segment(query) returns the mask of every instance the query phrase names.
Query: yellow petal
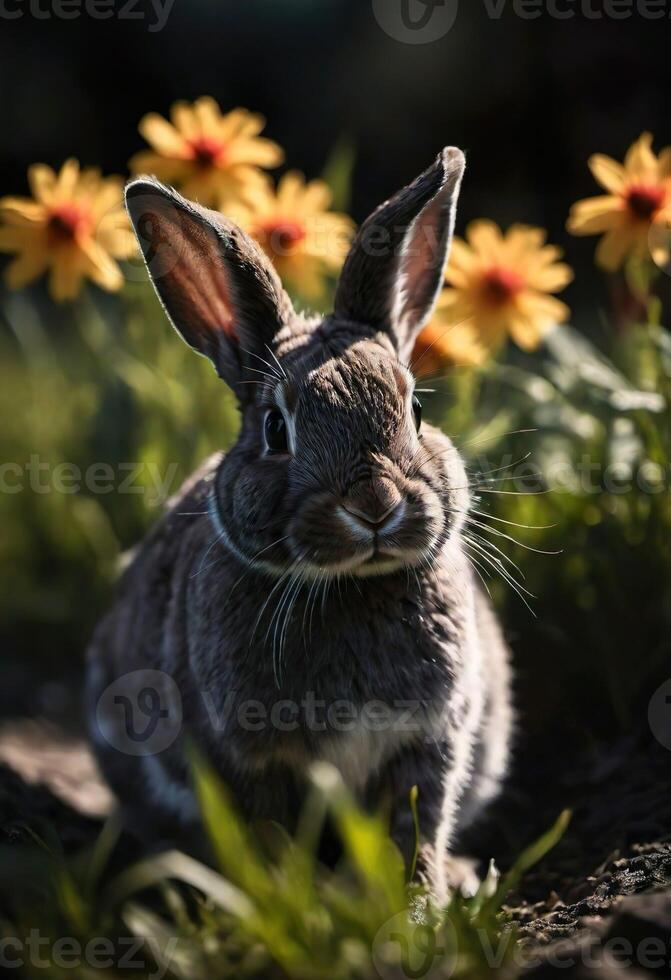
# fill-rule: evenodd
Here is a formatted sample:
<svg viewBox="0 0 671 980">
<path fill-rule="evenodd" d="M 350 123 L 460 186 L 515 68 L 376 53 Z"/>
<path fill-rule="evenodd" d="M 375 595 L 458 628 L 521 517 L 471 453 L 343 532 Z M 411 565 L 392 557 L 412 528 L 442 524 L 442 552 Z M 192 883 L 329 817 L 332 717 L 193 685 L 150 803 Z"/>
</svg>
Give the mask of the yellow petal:
<svg viewBox="0 0 671 980">
<path fill-rule="evenodd" d="M 493 261 L 500 256 L 503 239 L 500 228 L 492 221 L 485 219 L 480 219 L 470 223 L 466 230 L 466 237 L 473 250 L 480 256 L 488 261 Z"/>
<path fill-rule="evenodd" d="M 283 162 L 284 154 L 279 145 L 270 140 L 262 138 L 255 138 L 251 139 L 236 139 L 229 144 L 224 155 L 225 165 L 232 166 L 238 164 L 251 164 L 262 167 L 271 168 L 275 167 Z"/>
<path fill-rule="evenodd" d="M 334 213 L 326 212 L 309 216 L 306 223 L 306 238 L 304 244 L 304 249 L 307 254 L 319 257 L 333 269 L 337 269 L 341 267 L 350 248 L 354 230 L 354 224 L 347 216 Z"/>
<path fill-rule="evenodd" d="M 7 224 L 16 225 L 28 225 L 43 224 L 46 220 L 46 211 L 44 205 L 28 198 L 10 197 L 0 198 L 0 215 Z"/>
<path fill-rule="evenodd" d="M 228 170 L 219 170 L 219 202 L 217 206 L 220 210 L 224 210 L 232 204 L 240 202 L 252 208 L 258 216 L 262 215 L 269 217 L 277 213 L 277 199 L 273 183 L 268 174 L 254 166 L 249 166 L 240 164 Z"/>
<path fill-rule="evenodd" d="M 624 164 L 628 177 L 656 179 L 658 175 L 658 167 L 657 160 L 652 150 L 652 133 L 644 132 L 635 143 L 631 146 L 626 155 Z"/>
<path fill-rule="evenodd" d="M 577 202 L 572 206 L 567 223 L 567 230 L 574 235 L 585 235 L 598 234 L 618 226 L 622 221 L 624 210 L 624 205 L 621 199 L 613 196 L 602 196 Z"/>
<path fill-rule="evenodd" d="M 280 180 L 277 191 L 277 196 L 278 208 L 289 218 L 293 211 L 297 208 L 305 183 L 304 175 L 297 171 L 289 171 Z"/>
<path fill-rule="evenodd" d="M 138 126 L 139 132 L 150 145 L 161 154 L 179 158 L 183 158 L 188 155 L 188 147 L 184 138 L 177 129 L 157 113 L 149 113 L 143 117 Z"/>
<path fill-rule="evenodd" d="M 567 265 L 563 263 L 556 263 L 533 271 L 529 274 L 528 281 L 530 286 L 540 291 L 551 292 L 555 292 L 561 290 L 573 280 L 574 276 L 572 269 Z"/>
<path fill-rule="evenodd" d="M 79 162 L 73 158 L 69 158 L 64 163 L 58 175 L 53 191 L 52 201 L 70 201 L 75 196 L 80 174 Z"/>
<path fill-rule="evenodd" d="M 305 186 L 301 204 L 303 213 L 307 214 L 325 211 L 330 207 L 332 200 L 332 191 L 326 182 L 319 179 L 311 181 Z"/>
<path fill-rule="evenodd" d="M 79 249 L 75 247 L 63 248 L 53 255 L 49 279 L 49 290 L 54 300 L 60 302 L 75 298 L 80 290 L 83 277 L 83 256 Z"/>
<path fill-rule="evenodd" d="M 503 239 L 506 253 L 510 258 L 521 257 L 527 253 L 532 252 L 537 252 L 543 245 L 547 236 L 545 231 L 540 228 L 517 224 L 511 227 Z"/>
<path fill-rule="evenodd" d="M 133 156 L 129 162 L 129 168 L 133 174 L 150 174 L 167 182 L 176 182 L 182 180 L 186 174 L 192 171 L 193 167 L 188 161 L 162 156 L 152 151 L 141 151 Z"/>
<path fill-rule="evenodd" d="M 512 339 L 521 349 L 529 351 L 535 350 L 539 345 L 543 335 L 551 324 L 544 318 L 540 316 L 536 317 L 531 313 L 512 311 L 510 315 L 509 332 Z"/>
<path fill-rule="evenodd" d="M 18 225 L 7 225 L 0 228 L 0 252 L 13 252 L 40 246 L 44 239 L 44 226 Z"/>
<path fill-rule="evenodd" d="M 607 232 L 600 241 L 596 251 L 596 261 L 598 265 L 609 271 L 614 271 L 620 267 L 634 243 L 634 236 L 630 230 L 622 227 Z"/>
<path fill-rule="evenodd" d="M 206 137 L 218 137 L 220 133 L 221 113 L 219 106 L 213 98 L 209 96 L 203 96 L 195 101 L 193 108 L 194 115 L 198 126 L 200 135 Z"/>
<path fill-rule="evenodd" d="M 96 225 L 94 236 L 96 241 L 108 252 L 113 256 L 120 259 L 129 258 L 137 253 L 137 241 L 129 225 L 128 220 L 124 212 L 110 212 L 102 217 Z"/>
<path fill-rule="evenodd" d="M 198 168 L 191 168 L 185 176 L 179 178 L 180 190 L 185 197 L 207 207 L 215 207 L 220 209 L 221 202 L 237 198 L 238 185 L 233 173 L 214 169 L 202 170 Z"/>
<path fill-rule="evenodd" d="M 227 140 L 241 138 L 250 138 L 258 135 L 265 128 L 266 120 L 262 115 L 250 112 L 243 108 L 236 108 L 222 117 L 220 124 L 220 135 L 222 139 Z"/>
<path fill-rule="evenodd" d="M 53 169 L 45 164 L 38 163 L 29 167 L 28 172 L 28 181 L 32 195 L 36 201 L 48 204 L 52 200 L 57 178 Z"/>
<path fill-rule="evenodd" d="M 5 280 L 10 289 L 20 289 L 43 274 L 48 266 L 48 254 L 45 248 L 36 248 L 25 251 L 10 263 L 4 271 Z"/>
<path fill-rule="evenodd" d="M 525 349 L 533 349 L 530 345 L 536 346 L 544 332 L 553 326 L 566 322 L 570 316 L 570 309 L 562 302 L 554 297 L 539 293 L 528 291 L 520 299 L 518 308 L 511 320 L 511 332 L 516 343 Z M 527 322 L 523 324 L 524 317 Z"/>
<path fill-rule="evenodd" d="M 183 101 L 178 101 L 172 105 L 170 113 L 172 124 L 181 136 L 188 140 L 196 139 L 200 135 L 199 130 L 199 124 L 193 109 L 189 104 Z"/>
<path fill-rule="evenodd" d="M 600 154 L 595 154 L 589 158 L 588 164 L 596 180 L 611 194 L 619 194 L 623 189 L 625 185 L 627 177 L 625 169 L 620 163 L 606 155 Z"/>
<path fill-rule="evenodd" d="M 125 217 L 125 211 L 123 208 L 123 200 L 121 182 L 117 185 L 114 180 L 108 184 L 102 185 L 100 189 L 92 198 L 89 204 L 89 212 L 91 219 L 94 223 L 98 223 L 102 220 L 115 215 L 121 216 L 119 220 L 123 221 Z"/>
<path fill-rule="evenodd" d="M 473 325 L 469 323 L 454 325 L 446 328 L 434 318 L 422 331 L 415 345 L 412 356 L 412 369 L 416 376 L 423 377 L 433 376 L 454 365 L 475 366 L 483 363 L 487 357 L 487 349 L 479 343 Z"/>
<path fill-rule="evenodd" d="M 448 264 L 446 270 L 446 276 L 452 275 L 456 272 L 463 272 L 465 275 L 472 271 L 477 264 L 477 257 L 468 244 L 461 238 L 455 237 L 452 243 Z"/>
<path fill-rule="evenodd" d="M 445 282 L 454 288 L 465 290 L 472 286 L 474 274 L 472 271 L 464 269 L 450 263 L 445 274 Z"/>
<path fill-rule="evenodd" d="M 83 255 L 82 266 L 84 273 L 100 286 L 109 291 L 115 291 L 121 288 L 123 284 L 123 276 L 120 268 L 102 246 L 91 239 L 87 239 L 79 244 Z"/>
<path fill-rule="evenodd" d="M 467 294 L 458 289 L 446 288 L 441 291 L 437 304 L 435 316 L 446 324 L 454 325 L 467 320 L 473 316 L 475 309 L 471 297 Z"/>
</svg>

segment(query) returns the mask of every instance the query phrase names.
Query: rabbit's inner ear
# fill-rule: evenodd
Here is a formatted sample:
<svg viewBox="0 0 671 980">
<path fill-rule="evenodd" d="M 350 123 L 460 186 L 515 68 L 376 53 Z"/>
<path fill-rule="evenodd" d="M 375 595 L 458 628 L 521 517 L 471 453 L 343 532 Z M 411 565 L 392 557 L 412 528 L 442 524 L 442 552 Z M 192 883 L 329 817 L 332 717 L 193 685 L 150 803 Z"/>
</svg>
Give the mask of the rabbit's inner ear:
<svg viewBox="0 0 671 980">
<path fill-rule="evenodd" d="M 402 254 L 398 287 L 399 291 L 397 315 L 400 329 L 407 335 L 399 338 L 404 345 L 414 342 L 413 334 L 423 326 L 431 313 L 441 285 L 443 269 L 448 255 L 454 220 L 451 200 L 439 195 L 420 213 L 411 226 Z"/>
<path fill-rule="evenodd" d="M 157 227 L 150 221 L 151 235 L 158 238 L 159 248 L 165 247 L 164 260 L 166 267 L 162 284 L 155 275 L 154 282 L 161 293 L 165 293 L 169 311 L 181 312 L 179 319 L 189 332 L 188 342 L 206 354 L 221 330 L 233 339 L 237 339 L 232 296 L 225 265 L 221 260 L 219 240 L 213 229 L 190 222 L 176 227 L 168 222 L 165 228 Z"/>
<path fill-rule="evenodd" d="M 235 320 L 231 289 L 221 251 L 221 244 L 215 228 L 185 202 L 154 182 L 139 180 L 128 185 L 126 197 L 128 209 L 151 279 L 171 321 L 187 343 L 199 352 L 217 361 L 222 333 L 231 339 L 235 339 Z"/>
</svg>

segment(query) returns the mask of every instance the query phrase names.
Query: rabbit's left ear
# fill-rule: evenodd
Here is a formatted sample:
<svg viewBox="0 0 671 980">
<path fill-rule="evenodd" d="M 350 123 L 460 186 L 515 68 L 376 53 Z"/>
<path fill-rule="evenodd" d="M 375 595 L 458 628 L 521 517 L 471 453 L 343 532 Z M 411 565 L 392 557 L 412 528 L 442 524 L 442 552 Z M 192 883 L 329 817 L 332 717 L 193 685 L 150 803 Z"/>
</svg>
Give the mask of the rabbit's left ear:
<svg viewBox="0 0 671 980">
<path fill-rule="evenodd" d="M 126 203 L 151 279 L 172 324 L 190 346 L 213 362 L 217 371 L 236 391 L 241 400 L 249 399 L 251 390 L 247 382 L 262 375 L 263 362 L 268 360 L 278 333 L 291 317 L 293 308 L 270 261 L 244 232 L 221 214 L 206 210 L 151 178 L 137 178 L 126 187 Z"/>
<path fill-rule="evenodd" d="M 343 268 L 335 299 L 335 315 L 388 332 L 401 358 L 409 358 L 416 337 L 431 315 L 442 281 L 454 229 L 455 208 L 465 164 L 464 154 L 456 147 L 447 147 L 440 153 L 431 167 L 376 210 L 360 228 Z"/>
</svg>

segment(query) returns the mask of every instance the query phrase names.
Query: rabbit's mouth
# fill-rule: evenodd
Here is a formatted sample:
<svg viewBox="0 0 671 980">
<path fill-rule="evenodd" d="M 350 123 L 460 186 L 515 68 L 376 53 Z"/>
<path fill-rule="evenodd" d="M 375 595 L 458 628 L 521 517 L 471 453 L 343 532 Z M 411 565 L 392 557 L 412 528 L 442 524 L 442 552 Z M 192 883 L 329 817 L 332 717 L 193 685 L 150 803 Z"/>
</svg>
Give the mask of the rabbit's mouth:
<svg viewBox="0 0 671 980">
<path fill-rule="evenodd" d="M 327 493 L 314 496 L 302 507 L 292 522 L 289 537 L 289 549 L 301 562 L 301 568 L 305 573 L 323 576 L 346 574 L 361 577 L 391 574 L 409 566 L 428 565 L 434 561 L 444 542 L 447 524 L 439 496 L 427 490 L 421 492 L 405 487 L 403 494 L 379 488 L 374 507 L 364 498 L 348 495 L 341 497 Z"/>
</svg>

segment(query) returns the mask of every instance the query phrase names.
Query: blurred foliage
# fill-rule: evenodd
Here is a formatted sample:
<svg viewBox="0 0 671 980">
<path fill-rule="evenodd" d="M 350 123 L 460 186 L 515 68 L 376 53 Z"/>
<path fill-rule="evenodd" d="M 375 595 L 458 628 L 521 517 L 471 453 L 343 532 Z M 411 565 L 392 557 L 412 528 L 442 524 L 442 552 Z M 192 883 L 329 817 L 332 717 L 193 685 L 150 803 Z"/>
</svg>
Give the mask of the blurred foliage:
<svg viewBox="0 0 671 980">
<path fill-rule="evenodd" d="M 257 834 L 247 827 L 214 774 L 201 763 L 195 766 L 196 786 L 213 855 L 211 868 L 177 850 L 152 855 L 111 874 L 107 867 L 119 830 L 109 822 L 92 850 L 68 859 L 52 837 L 36 838 L 33 846 L 6 848 L 0 854 L 3 872 L 19 883 L 0 921 L 0 936 L 20 937 L 21 948 L 7 947 L 8 958 L 23 957 L 25 977 L 88 978 L 98 975 L 101 958 L 107 961 L 106 977 L 123 976 L 132 956 L 135 977 L 166 975 L 182 980 L 254 979 L 261 980 L 365 980 L 369 978 L 450 977 L 475 979 L 487 976 L 518 976 L 523 958 L 515 954 L 516 932 L 502 910 L 503 902 L 525 871 L 542 858 L 561 838 L 570 817 L 565 812 L 540 839 L 523 851 L 509 872 L 502 877 L 493 864 L 475 896 L 454 895 L 442 909 L 421 884 L 406 885 L 405 869 L 381 819 L 359 810 L 333 767 L 319 764 L 311 772 L 312 787 L 295 839 L 274 825 Z M 327 819 L 331 821 L 343 845 L 343 858 L 334 871 L 317 862 L 316 848 Z M 27 937 L 40 937 L 37 956 Z"/>
<path fill-rule="evenodd" d="M 222 385 L 205 359 L 195 356 L 170 330 L 150 288 L 145 283 L 128 287 L 121 302 L 92 292 L 83 294 L 54 331 L 51 307 L 22 293 L 6 306 L 0 345 L 0 409 L 3 419 L 2 451 L 4 492 L 0 494 L 0 513 L 4 529 L 0 545 L 0 615 L 4 632 L 25 650 L 48 650 L 49 656 L 79 658 L 93 622 L 107 599 L 123 551 L 138 541 L 166 499 L 209 453 L 232 444 L 238 426 L 232 394 Z"/>
<path fill-rule="evenodd" d="M 453 436 L 471 462 L 472 483 L 481 487 L 475 506 L 485 527 L 477 528 L 489 542 L 489 559 L 470 549 L 500 608 L 517 657 L 526 727 L 547 733 L 550 718 L 560 732 L 568 728 L 592 738 L 631 728 L 668 666 L 671 652 L 671 598 L 667 587 L 671 578 L 669 478 L 671 474 L 671 344 L 668 332 L 660 326 L 633 326 L 613 341 L 610 359 L 569 327 L 558 328 L 547 337 L 542 351 L 531 357 L 515 352 L 477 374 L 456 374 L 444 383 L 436 410 L 444 430 Z M 519 596 L 506 580 L 516 579 L 525 590 Z"/>
</svg>

